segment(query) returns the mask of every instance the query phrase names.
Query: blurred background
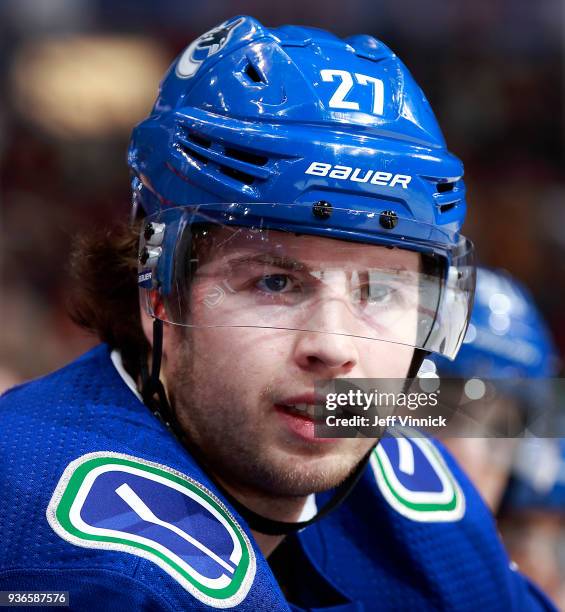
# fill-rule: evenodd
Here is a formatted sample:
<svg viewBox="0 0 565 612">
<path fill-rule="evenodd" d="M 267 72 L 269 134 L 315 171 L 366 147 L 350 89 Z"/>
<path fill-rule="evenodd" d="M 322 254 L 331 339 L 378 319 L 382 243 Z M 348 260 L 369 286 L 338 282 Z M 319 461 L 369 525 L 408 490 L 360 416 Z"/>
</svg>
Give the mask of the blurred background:
<svg viewBox="0 0 565 612">
<path fill-rule="evenodd" d="M 531 288 L 556 338 L 562 355 L 565 349 L 565 177 L 562 171 L 565 147 L 564 72 L 564 21 L 562 0 L 449 0 L 350 0 L 346 3 L 329 0 L 287 0 L 282 3 L 183 0 L 3 0 L 0 4 L 0 128 L 1 284 L 0 387 L 54 370 L 96 342 L 70 323 L 64 310 L 69 288 L 65 269 L 72 236 L 91 226 L 129 213 L 129 185 L 125 157 L 130 128 L 150 110 L 160 78 L 170 61 L 195 37 L 234 14 L 251 14 L 270 27 L 290 23 L 327 27 L 342 37 L 363 31 L 381 38 L 401 56 L 429 97 L 451 149 L 465 161 L 470 206 L 465 232 L 476 243 L 481 263 L 505 268 Z"/>
<path fill-rule="evenodd" d="M 365 32 L 381 39 L 400 55 L 425 91 L 439 119 L 449 146 L 465 162 L 469 212 L 464 232 L 476 243 L 480 264 L 504 268 L 530 288 L 554 336 L 562 361 L 565 350 L 565 13 L 563 0 L 347 0 L 288 0 L 284 2 L 183 0 L 0 0 L 0 262 L 1 268 L 0 389 L 56 369 L 97 342 L 70 323 L 65 310 L 70 288 L 66 269 L 72 237 L 94 225 L 127 218 L 130 202 L 126 149 L 132 126 L 150 111 L 160 78 L 173 58 L 193 39 L 232 15 L 251 14 L 270 27 L 289 23 L 319 26 L 342 36 Z M 565 607 L 565 499 L 560 497 L 548 518 L 531 520 L 515 510 L 510 513 L 512 528 L 501 527 L 510 546 L 514 532 L 521 547 L 510 552 L 523 568 L 540 567 L 540 560 L 553 559 L 543 575 L 534 577 Z M 565 492 L 565 449 L 557 481 Z"/>
</svg>

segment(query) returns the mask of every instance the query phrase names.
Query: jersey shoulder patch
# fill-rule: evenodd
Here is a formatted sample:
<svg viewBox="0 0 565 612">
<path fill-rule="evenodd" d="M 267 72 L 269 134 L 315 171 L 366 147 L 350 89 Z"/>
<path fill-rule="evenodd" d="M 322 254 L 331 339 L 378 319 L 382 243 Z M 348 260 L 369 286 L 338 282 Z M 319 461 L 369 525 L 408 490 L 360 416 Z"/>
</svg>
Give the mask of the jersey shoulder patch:
<svg viewBox="0 0 565 612">
<path fill-rule="evenodd" d="M 384 437 L 373 451 L 370 462 L 379 490 L 389 505 L 406 518 L 420 522 L 455 522 L 465 515 L 465 497 L 462 489 L 433 442 L 420 433 L 405 429 L 395 435 Z"/>
<path fill-rule="evenodd" d="M 95 452 L 81 456 L 69 464 L 60 479 L 49 503 L 46 514 L 48 523 L 61 538 L 82 547 L 126 552 L 153 561 L 197 599 L 211 607 L 224 608 L 235 606 L 245 598 L 254 580 L 256 568 L 255 553 L 248 537 L 227 508 L 211 491 L 193 479 L 172 468 L 137 457 L 113 452 Z"/>
</svg>

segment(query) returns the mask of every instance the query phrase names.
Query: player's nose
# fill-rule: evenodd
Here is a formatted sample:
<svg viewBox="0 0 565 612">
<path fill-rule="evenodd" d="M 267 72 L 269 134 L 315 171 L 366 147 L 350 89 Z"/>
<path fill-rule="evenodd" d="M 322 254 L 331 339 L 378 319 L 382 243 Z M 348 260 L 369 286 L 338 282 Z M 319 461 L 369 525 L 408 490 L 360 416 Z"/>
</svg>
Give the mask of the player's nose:
<svg viewBox="0 0 565 612">
<path fill-rule="evenodd" d="M 351 313 L 341 299 L 327 299 L 317 303 L 315 311 L 309 319 L 303 331 L 296 332 L 296 340 L 294 348 L 294 359 L 298 366 L 302 369 L 311 371 L 320 376 L 336 376 L 349 373 L 359 364 L 358 339 L 352 336 L 353 330 L 348 328 L 348 321 L 351 317 Z"/>
</svg>

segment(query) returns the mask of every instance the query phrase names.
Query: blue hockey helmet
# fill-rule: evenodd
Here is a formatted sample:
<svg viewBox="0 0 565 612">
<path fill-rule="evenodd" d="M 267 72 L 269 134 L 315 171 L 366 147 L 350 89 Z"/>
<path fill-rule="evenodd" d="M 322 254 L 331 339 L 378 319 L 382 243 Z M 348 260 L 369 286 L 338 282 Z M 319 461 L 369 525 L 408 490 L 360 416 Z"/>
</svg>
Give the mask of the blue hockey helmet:
<svg viewBox="0 0 565 612">
<path fill-rule="evenodd" d="M 466 330 L 474 286 L 472 246 L 460 233 L 466 210 L 462 163 L 449 151 L 427 100 L 405 66 L 388 47 L 371 36 L 357 35 L 344 40 L 319 29 L 289 26 L 269 30 L 250 17 L 237 17 L 225 22 L 193 41 L 168 69 L 151 115 L 134 129 L 129 151 L 134 203 L 148 218 L 141 237 L 139 281 L 143 302 L 151 315 L 173 324 L 192 325 L 186 287 L 202 270 L 194 244 L 205 242 L 208 259 L 211 252 L 224 257 L 227 242 L 256 252 L 244 261 L 263 264 L 271 297 L 284 281 L 271 262 L 265 264 L 266 254 L 292 261 L 304 236 L 345 243 L 383 246 L 420 253 L 421 263 L 419 270 L 365 263 L 363 270 L 344 269 L 349 278 L 369 278 L 350 294 L 372 310 L 359 326 L 344 331 L 351 335 L 399 343 L 454 357 Z M 226 308 L 222 325 L 318 330 L 305 309 L 297 317 L 279 302 L 252 323 L 240 307 Z M 214 282 L 203 291 L 204 303 L 216 311 L 236 294 L 233 265 L 223 270 L 214 269 Z M 315 283 L 325 277 L 326 269 L 308 270 L 292 287 L 301 286 L 301 308 Z M 417 311 L 417 333 L 399 331 L 409 306 Z M 156 294 L 165 308 L 155 309 Z M 204 235 L 194 236 L 195 228 L 201 228 Z M 387 318 L 382 318 L 385 302 Z"/>
</svg>

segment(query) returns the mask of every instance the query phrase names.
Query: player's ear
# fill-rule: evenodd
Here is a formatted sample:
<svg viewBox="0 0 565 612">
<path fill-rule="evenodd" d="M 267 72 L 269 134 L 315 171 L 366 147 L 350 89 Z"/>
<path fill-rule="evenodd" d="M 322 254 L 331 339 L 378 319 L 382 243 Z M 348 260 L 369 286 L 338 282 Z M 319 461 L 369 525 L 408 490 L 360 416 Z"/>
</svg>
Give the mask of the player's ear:
<svg viewBox="0 0 565 612">
<path fill-rule="evenodd" d="M 153 343 L 153 329 L 154 317 L 149 314 L 142 305 L 140 308 L 140 313 L 142 328 L 145 336 L 151 346 Z M 151 307 L 157 318 L 162 320 L 166 320 L 164 303 L 157 291 L 152 291 L 150 297 L 151 303 Z M 167 323 L 163 324 L 167 328 Z M 167 333 L 165 329 L 163 333 Z"/>
<path fill-rule="evenodd" d="M 144 334 L 150 345 L 152 345 L 153 331 L 153 317 L 150 316 L 142 306 L 140 310 L 141 323 Z"/>
</svg>

